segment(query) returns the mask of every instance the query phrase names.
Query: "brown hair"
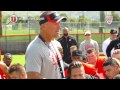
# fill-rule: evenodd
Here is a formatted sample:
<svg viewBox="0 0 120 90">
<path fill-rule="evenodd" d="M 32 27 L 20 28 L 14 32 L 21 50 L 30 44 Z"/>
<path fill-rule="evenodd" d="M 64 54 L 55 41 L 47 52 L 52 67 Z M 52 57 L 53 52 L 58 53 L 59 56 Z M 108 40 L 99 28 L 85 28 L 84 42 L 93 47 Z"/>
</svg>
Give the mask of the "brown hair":
<svg viewBox="0 0 120 90">
<path fill-rule="evenodd" d="M 94 48 L 88 48 L 87 51 L 88 55 L 89 54 L 93 52 L 97 53 L 96 52 Z"/>
<path fill-rule="evenodd" d="M 16 63 L 14 64 L 12 64 L 9 68 L 8 73 L 9 71 L 9 74 L 13 72 L 17 72 L 21 73 L 24 72 L 25 69 L 24 66 L 20 65 L 22 64 Z"/>
<path fill-rule="evenodd" d="M 71 70 L 75 68 L 83 67 L 82 63 L 79 61 L 74 61 L 69 65 L 68 70 L 69 77 L 71 77 Z"/>
<path fill-rule="evenodd" d="M 105 66 L 112 65 L 110 66 L 118 65 L 120 68 L 120 63 L 118 59 L 110 57 L 103 63 L 103 66 Z"/>
</svg>

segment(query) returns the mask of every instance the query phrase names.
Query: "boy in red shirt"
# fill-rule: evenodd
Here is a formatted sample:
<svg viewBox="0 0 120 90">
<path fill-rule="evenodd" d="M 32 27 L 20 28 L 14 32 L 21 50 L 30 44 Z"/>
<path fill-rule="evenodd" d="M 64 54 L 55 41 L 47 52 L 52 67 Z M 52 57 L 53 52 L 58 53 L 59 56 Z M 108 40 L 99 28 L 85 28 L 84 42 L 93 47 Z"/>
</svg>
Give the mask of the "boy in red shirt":
<svg viewBox="0 0 120 90">
<path fill-rule="evenodd" d="M 92 65 L 96 68 L 97 72 L 100 76 L 100 78 L 105 79 L 106 77 L 106 75 L 103 68 L 103 64 L 106 60 L 106 58 L 101 59 L 97 57 L 96 53 L 94 49 L 95 48 L 89 48 L 87 51 L 88 62 L 87 63 Z"/>
</svg>

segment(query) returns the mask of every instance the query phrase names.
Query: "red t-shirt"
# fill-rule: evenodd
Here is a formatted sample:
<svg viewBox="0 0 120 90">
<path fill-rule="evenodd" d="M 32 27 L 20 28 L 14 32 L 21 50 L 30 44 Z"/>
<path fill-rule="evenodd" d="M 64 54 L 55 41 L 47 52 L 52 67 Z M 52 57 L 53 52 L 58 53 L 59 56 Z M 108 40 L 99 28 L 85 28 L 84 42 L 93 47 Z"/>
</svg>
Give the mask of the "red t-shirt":
<svg viewBox="0 0 120 90">
<path fill-rule="evenodd" d="M 83 63 L 84 69 L 86 74 L 95 75 L 96 75 L 97 72 L 95 68 L 93 68 L 95 67 L 91 65 L 86 63 Z"/>
<path fill-rule="evenodd" d="M 0 79 L 7 79 L 7 76 L 4 74 L 2 69 L 0 67 Z"/>
<path fill-rule="evenodd" d="M 98 58 L 96 64 L 96 66 L 95 67 L 98 73 L 103 75 L 104 78 L 106 78 L 106 75 L 103 68 L 103 63 L 108 59 L 104 58 Z"/>
</svg>

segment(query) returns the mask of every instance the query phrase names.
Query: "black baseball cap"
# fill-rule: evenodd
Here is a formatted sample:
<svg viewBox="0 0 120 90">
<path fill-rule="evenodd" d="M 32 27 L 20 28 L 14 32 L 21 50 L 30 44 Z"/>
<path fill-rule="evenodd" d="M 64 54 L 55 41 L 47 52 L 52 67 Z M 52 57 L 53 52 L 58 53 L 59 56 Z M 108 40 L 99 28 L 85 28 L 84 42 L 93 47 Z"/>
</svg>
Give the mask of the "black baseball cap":
<svg viewBox="0 0 120 90">
<path fill-rule="evenodd" d="M 78 50 L 76 50 L 72 52 L 72 56 L 82 56 L 82 51 Z"/>
<path fill-rule="evenodd" d="M 40 16 L 39 23 L 40 25 L 46 22 L 52 22 L 56 23 L 62 21 L 66 21 L 67 19 L 68 18 L 59 16 L 57 12 L 55 11 L 43 11 Z"/>
<path fill-rule="evenodd" d="M 110 34 L 117 34 L 118 33 L 117 30 L 113 29 L 111 29 L 110 32 Z"/>
</svg>

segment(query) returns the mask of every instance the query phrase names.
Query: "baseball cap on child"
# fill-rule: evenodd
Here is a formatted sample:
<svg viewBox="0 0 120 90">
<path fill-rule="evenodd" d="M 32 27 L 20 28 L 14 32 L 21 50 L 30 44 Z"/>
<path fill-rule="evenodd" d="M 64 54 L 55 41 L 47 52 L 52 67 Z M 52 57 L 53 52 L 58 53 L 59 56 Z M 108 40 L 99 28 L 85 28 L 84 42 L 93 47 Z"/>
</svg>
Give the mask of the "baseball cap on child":
<svg viewBox="0 0 120 90">
<path fill-rule="evenodd" d="M 82 51 L 78 50 L 76 50 L 72 52 L 72 56 L 82 56 Z"/>
</svg>

